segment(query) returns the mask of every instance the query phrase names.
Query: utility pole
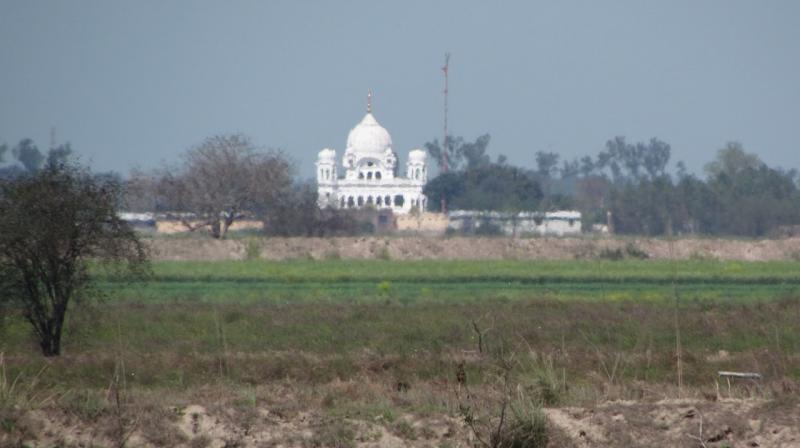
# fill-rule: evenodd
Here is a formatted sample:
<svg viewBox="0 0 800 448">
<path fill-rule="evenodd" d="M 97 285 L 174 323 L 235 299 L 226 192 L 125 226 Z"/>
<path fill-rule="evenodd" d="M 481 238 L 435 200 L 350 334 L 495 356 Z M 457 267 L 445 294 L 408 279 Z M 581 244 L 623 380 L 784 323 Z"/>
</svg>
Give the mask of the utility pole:
<svg viewBox="0 0 800 448">
<path fill-rule="evenodd" d="M 445 63 L 442 69 L 444 76 L 444 127 L 444 136 L 442 142 L 442 146 L 440 155 L 441 159 L 440 161 L 442 169 L 442 173 L 448 173 L 448 89 L 448 81 L 450 52 L 445 53 Z M 442 213 L 447 213 L 447 200 L 443 191 L 441 199 L 441 209 Z"/>
</svg>

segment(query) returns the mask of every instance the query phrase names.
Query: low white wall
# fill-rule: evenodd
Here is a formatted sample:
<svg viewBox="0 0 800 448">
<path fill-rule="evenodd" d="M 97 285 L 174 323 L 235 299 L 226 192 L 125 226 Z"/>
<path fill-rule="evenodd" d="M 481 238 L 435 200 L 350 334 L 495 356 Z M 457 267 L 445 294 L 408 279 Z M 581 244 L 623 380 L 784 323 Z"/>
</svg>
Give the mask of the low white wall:
<svg viewBox="0 0 800 448">
<path fill-rule="evenodd" d="M 522 235 L 526 234 L 563 236 L 568 235 L 576 235 L 581 233 L 581 213 L 577 211 L 535 212 L 504 213 L 500 212 L 478 211 L 465 211 L 459 210 L 448 213 L 448 228 L 459 231 L 468 231 L 475 230 L 487 225 L 496 226 L 506 235 Z"/>
</svg>

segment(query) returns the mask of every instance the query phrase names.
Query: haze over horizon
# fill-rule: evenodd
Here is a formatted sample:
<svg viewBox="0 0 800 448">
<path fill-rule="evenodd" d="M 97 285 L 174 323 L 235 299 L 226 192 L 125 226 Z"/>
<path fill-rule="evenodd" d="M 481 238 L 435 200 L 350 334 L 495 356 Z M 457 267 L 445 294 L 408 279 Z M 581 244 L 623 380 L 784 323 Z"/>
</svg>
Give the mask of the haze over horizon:
<svg viewBox="0 0 800 448">
<path fill-rule="evenodd" d="M 505 154 L 511 163 L 534 167 L 536 150 L 553 151 L 568 159 L 598 153 L 608 139 L 621 134 L 634 143 L 656 137 L 672 145 L 671 167 L 681 159 L 697 174 L 727 141 L 738 141 L 773 167 L 800 168 L 800 152 L 794 135 L 800 115 L 797 45 L 800 40 L 800 3 L 791 1 L 567 2 L 519 2 L 500 7 L 483 2 L 257 2 L 159 1 L 115 2 L 89 0 L 78 2 L 2 0 L 0 12 L 0 143 L 16 144 L 21 138 L 32 137 L 41 149 L 48 146 L 50 129 L 55 126 L 58 142 L 70 142 L 78 155 L 96 169 L 128 173 L 132 167 L 153 168 L 216 133 L 243 132 L 260 145 L 283 149 L 298 163 L 299 175 L 310 178 L 318 150 L 331 146 L 340 158 L 348 131 L 364 116 L 367 89 L 374 90 L 374 115 L 390 133 L 402 164 L 408 151 L 442 135 L 443 53 L 451 52 L 450 134 L 470 139 L 489 132 L 491 156 Z"/>
</svg>

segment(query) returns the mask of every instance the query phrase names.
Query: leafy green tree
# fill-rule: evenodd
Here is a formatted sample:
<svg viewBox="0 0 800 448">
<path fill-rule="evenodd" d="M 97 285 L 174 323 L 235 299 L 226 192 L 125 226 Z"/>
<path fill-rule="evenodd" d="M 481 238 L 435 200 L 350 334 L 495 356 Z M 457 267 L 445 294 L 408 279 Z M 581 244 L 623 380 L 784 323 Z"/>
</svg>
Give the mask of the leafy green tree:
<svg viewBox="0 0 800 448">
<path fill-rule="evenodd" d="M 717 177 L 709 178 L 707 184 L 715 200 L 715 207 L 706 212 L 714 211 L 713 219 L 715 231 L 719 233 L 749 236 L 763 236 L 781 226 L 797 224 L 800 220 L 800 198 L 793 173 L 780 171 L 762 164 L 755 168 L 751 165 L 728 170 L 722 170 Z"/>
<path fill-rule="evenodd" d="M 559 160 L 559 155 L 553 152 L 537 151 L 535 157 L 537 168 L 537 173 L 541 176 L 546 177 L 550 177 L 556 174 Z"/>
<path fill-rule="evenodd" d="M 580 159 L 580 165 L 579 170 L 582 177 L 587 177 L 591 175 L 595 172 L 596 168 L 595 164 L 591 156 L 585 156 Z"/>
<path fill-rule="evenodd" d="M 89 264 L 104 266 L 123 276 L 134 278 L 145 273 L 147 256 L 145 248 L 134 232 L 117 214 L 117 205 L 122 186 L 113 177 L 96 177 L 86 169 L 75 165 L 48 163 L 32 174 L 0 182 L 0 301 L 19 308 L 32 327 L 44 356 L 58 356 L 61 352 L 62 329 L 66 315 L 73 301 L 92 298 L 99 293 L 92 286 L 94 278 Z"/>
<path fill-rule="evenodd" d="M 476 169 L 482 167 L 490 166 L 491 162 L 490 156 L 486 152 L 491 138 L 489 134 L 485 134 L 480 136 L 473 142 L 467 142 L 460 138 L 460 137 L 456 139 L 456 150 L 462 157 L 462 158 L 466 163 L 466 169 Z"/>
<path fill-rule="evenodd" d="M 14 147 L 13 152 L 15 157 L 24 167 L 30 173 L 38 172 L 45 160 L 45 157 L 34 143 L 32 139 L 23 139 Z"/>
<path fill-rule="evenodd" d="M 543 196 L 540 186 L 533 172 L 518 167 L 496 163 L 490 163 L 478 167 L 457 172 L 449 172 L 438 176 L 428 183 L 424 190 L 429 199 L 429 204 L 434 211 L 439 211 L 439 200 L 443 194 L 447 196 L 450 209 L 485 210 L 535 210 Z"/>
<path fill-rule="evenodd" d="M 568 179 L 576 177 L 580 174 L 581 169 L 580 165 L 580 161 L 576 159 L 571 161 L 565 160 L 562 162 L 561 175 L 561 179 Z"/>
<path fill-rule="evenodd" d="M 23 166 L 25 173 L 34 173 L 39 171 L 45 163 L 58 164 L 63 164 L 67 162 L 72 153 L 71 145 L 67 143 L 51 149 L 45 154 L 41 152 L 32 139 L 27 138 L 22 140 L 11 149 L 12 156 Z M 9 150 L 8 145 L 4 144 L 0 146 L 0 163 L 4 162 L 4 156 Z M 7 170 L 7 174 L 1 177 L 14 177 L 24 173 L 19 173 L 14 170 Z"/>
<path fill-rule="evenodd" d="M 47 154 L 46 162 L 51 165 L 66 164 L 73 152 L 70 144 L 67 143 L 50 149 Z"/>
<path fill-rule="evenodd" d="M 696 233 L 761 237 L 784 226 L 800 224 L 800 193 L 798 189 L 796 171 L 784 171 L 768 167 L 754 154 L 747 153 L 740 144 L 730 143 L 718 153 L 715 160 L 706 165 L 707 177 L 705 181 L 688 174 L 682 164 L 678 163 L 678 182 L 674 182 L 667 174 L 662 174 L 668 158 L 668 146 L 652 139 L 649 145 L 628 145 L 619 137 L 605 154 L 606 166 L 618 162 L 623 181 L 614 183 L 609 195 L 615 230 L 621 233 L 654 235 L 680 233 Z M 638 177 L 633 177 L 637 169 L 621 161 L 639 151 L 644 169 Z M 618 153 L 627 151 L 628 156 L 617 157 Z"/>
<path fill-rule="evenodd" d="M 445 172 L 445 165 L 448 171 L 460 169 L 462 161 L 462 155 L 458 150 L 458 141 L 451 136 L 447 135 L 442 145 L 437 139 L 424 145 L 428 153 L 435 161 L 440 172 Z"/>
<path fill-rule="evenodd" d="M 671 149 L 670 145 L 653 137 L 647 145 L 640 143 L 637 144 L 637 153 L 641 155 L 643 167 L 651 179 L 655 179 L 666 175 L 666 168 L 671 156 Z"/>
<path fill-rule="evenodd" d="M 618 136 L 606 142 L 606 149 L 600 153 L 594 166 L 602 170 L 608 169 L 615 183 L 634 182 L 644 177 L 652 179 L 666 174 L 666 168 L 670 158 L 671 150 L 670 145 L 655 138 L 651 139 L 647 144 L 641 142 L 634 144 L 627 143 L 624 137 Z"/>
<path fill-rule="evenodd" d="M 613 189 L 610 198 L 615 230 L 619 233 L 653 235 L 674 234 L 679 208 L 679 200 L 671 180 L 668 176 L 661 176 L 653 179 L 646 178 L 634 183 L 626 183 Z"/>
<path fill-rule="evenodd" d="M 474 142 L 465 141 L 462 137 L 447 136 L 444 152 L 438 140 L 434 140 L 424 145 L 428 153 L 436 162 L 441 173 L 443 170 L 443 152 L 447 157 L 447 163 L 448 171 L 457 171 L 463 169 L 465 166 L 470 169 L 489 164 L 491 161 L 486 152 L 491 138 L 489 134 L 480 135 Z"/>
<path fill-rule="evenodd" d="M 708 177 L 712 179 L 716 179 L 723 175 L 730 177 L 738 174 L 747 169 L 757 169 L 764 165 L 757 155 L 746 152 L 740 142 L 728 142 L 723 149 L 718 150 L 715 160 L 707 164 L 704 168 Z"/>
<path fill-rule="evenodd" d="M 279 236 L 316 236 L 322 224 L 322 211 L 319 207 L 316 186 L 310 183 L 294 184 L 291 189 L 281 195 L 265 210 L 259 210 L 260 214 L 264 219 L 264 229 L 267 234 Z"/>
<path fill-rule="evenodd" d="M 442 197 L 453 198 L 464 194 L 466 186 L 466 178 L 462 172 L 449 172 L 440 174 L 425 184 L 424 192 L 428 198 L 429 208 L 434 211 L 441 211 L 440 206 Z"/>
</svg>

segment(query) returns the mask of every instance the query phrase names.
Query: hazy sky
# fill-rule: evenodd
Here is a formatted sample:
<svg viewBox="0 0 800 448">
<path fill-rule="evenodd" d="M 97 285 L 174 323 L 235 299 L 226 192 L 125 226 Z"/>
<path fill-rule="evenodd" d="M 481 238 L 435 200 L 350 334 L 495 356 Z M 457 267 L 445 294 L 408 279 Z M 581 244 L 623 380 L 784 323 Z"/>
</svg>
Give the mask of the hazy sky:
<svg viewBox="0 0 800 448">
<path fill-rule="evenodd" d="M 450 130 L 468 139 L 490 132 L 492 155 L 506 154 L 512 162 L 533 167 L 536 150 L 552 150 L 568 158 L 597 153 L 608 139 L 620 134 L 633 141 L 657 137 L 673 145 L 673 163 L 681 159 L 697 172 L 727 140 L 737 140 L 771 164 L 800 168 L 800 148 L 796 134 L 800 123 L 800 1 L 549 1 L 545 2 L 343 1 L 73 1 L 0 0 L 0 142 L 13 143 L 30 136 L 42 147 L 48 147 L 50 126 L 96 169 L 127 173 L 131 167 L 152 168 L 215 133 L 244 132 L 261 145 L 285 149 L 298 163 L 302 175 L 311 176 L 317 151 L 329 145 L 342 155 L 347 133 L 364 115 L 366 91 L 373 88 L 375 117 L 389 130 L 403 164 L 408 150 L 442 135 L 442 67 L 445 50 L 451 52 Z"/>
</svg>

